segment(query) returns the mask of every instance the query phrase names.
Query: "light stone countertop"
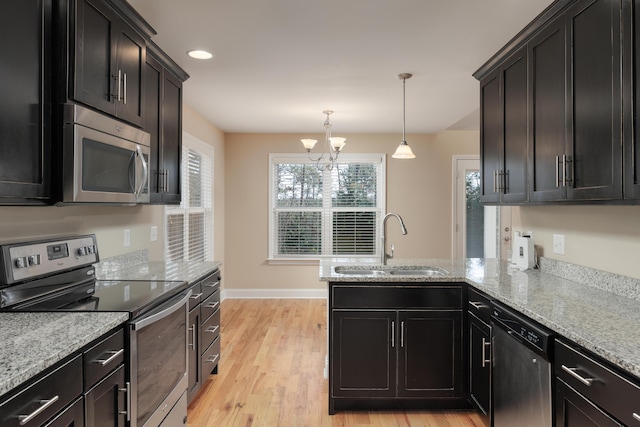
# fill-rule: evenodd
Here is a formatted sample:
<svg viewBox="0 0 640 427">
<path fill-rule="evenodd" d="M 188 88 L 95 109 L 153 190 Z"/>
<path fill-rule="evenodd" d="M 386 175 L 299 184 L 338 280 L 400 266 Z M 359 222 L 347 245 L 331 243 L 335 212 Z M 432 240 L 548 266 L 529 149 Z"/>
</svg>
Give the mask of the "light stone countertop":
<svg viewBox="0 0 640 427">
<path fill-rule="evenodd" d="M 633 298 L 619 295 L 592 285 L 581 283 L 537 270 L 518 271 L 511 268 L 505 261 L 477 259 L 457 260 L 445 259 L 393 260 L 393 265 L 430 266 L 446 269 L 450 274 L 435 277 L 415 276 L 364 276 L 336 274 L 332 267 L 343 265 L 353 265 L 346 260 L 335 259 L 322 262 L 320 268 L 320 280 L 335 282 L 422 282 L 462 281 L 467 283 L 544 325 L 561 335 L 573 341 L 640 379 L 640 302 Z M 362 267 L 366 264 L 360 263 L 354 265 Z"/>
<path fill-rule="evenodd" d="M 188 261 L 182 262 L 143 261 L 135 265 L 128 266 L 116 260 L 114 261 L 107 260 L 101 262 L 96 265 L 96 277 L 100 280 L 153 280 L 176 281 L 186 281 L 191 283 L 214 271 L 222 265 L 219 261 L 201 262 Z"/>
<path fill-rule="evenodd" d="M 109 312 L 105 313 L 84 312 L 30 313 L 2 312 L 0 316 L 0 369 L 0 397 L 16 387 L 128 320 L 128 313 Z"/>
</svg>

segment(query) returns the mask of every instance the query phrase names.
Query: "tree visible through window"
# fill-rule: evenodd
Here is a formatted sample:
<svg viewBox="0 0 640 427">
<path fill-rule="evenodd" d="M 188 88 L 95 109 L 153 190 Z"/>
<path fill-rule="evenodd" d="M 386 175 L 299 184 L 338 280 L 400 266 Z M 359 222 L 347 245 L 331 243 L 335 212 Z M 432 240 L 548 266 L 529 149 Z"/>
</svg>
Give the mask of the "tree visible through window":
<svg viewBox="0 0 640 427">
<path fill-rule="evenodd" d="M 271 203 L 272 230 L 271 235 L 271 256 L 285 258 L 332 256 L 374 256 L 378 251 L 378 221 L 384 205 L 384 155 L 347 156 L 343 154 L 332 170 L 322 171 L 305 157 L 271 155 L 272 170 Z"/>
</svg>

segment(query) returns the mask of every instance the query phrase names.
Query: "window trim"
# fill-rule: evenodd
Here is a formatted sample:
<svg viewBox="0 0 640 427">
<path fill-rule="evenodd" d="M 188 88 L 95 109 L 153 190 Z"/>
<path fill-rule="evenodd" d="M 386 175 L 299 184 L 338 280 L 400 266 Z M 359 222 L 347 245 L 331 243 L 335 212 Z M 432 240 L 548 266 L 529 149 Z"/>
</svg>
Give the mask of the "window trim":
<svg viewBox="0 0 640 427">
<path fill-rule="evenodd" d="M 275 248 L 277 237 L 277 232 L 274 217 L 275 210 L 274 201 L 274 164 L 283 163 L 294 163 L 316 165 L 317 162 L 310 160 L 307 154 L 295 153 L 270 153 L 269 157 L 268 206 L 268 253 L 267 262 L 271 264 L 318 265 L 320 260 L 337 258 L 346 259 L 379 259 L 381 251 L 380 242 L 380 222 L 386 210 L 386 153 L 354 153 L 341 153 L 337 163 L 356 163 L 360 162 L 379 163 L 377 182 L 378 193 L 377 197 L 380 214 L 376 220 L 375 254 L 362 255 L 335 255 L 331 254 L 319 255 L 279 256 L 275 254 Z M 328 241 L 323 240 L 323 254 L 332 242 L 331 224 L 324 222 L 323 236 L 329 236 Z M 357 211 L 359 208 L 336 208 L 335 211 L 342 210 Z"/>
<path fill-rule="evenodd" d="M 210 261 L 215 260 L 213 240 L 213 233 L 215 229 L 214 205 L 215 201 L 214 194 L 214 181 L 215 165 L 214 158 L 215 152 L 214 147 L 186 132 L 182 132 L 182 140 L 180 166 L 181 170 L 181 203 L 178 205 L 165 205 L 163 218 L 164 224 L 164 251 L 163 256 L 168 260 L 169 246 L 169 237 L 167 231 L 168 221 L 168 217 L 173 214 L 182 214 L 185 218 L 185 224 L 188 222 L 188 217 L 190 213 L 204 213 L 205 217 L 205 232 L 209 230 L 210 239 L 205 236 L 204 241 L 205 249 L 205 261 Z M 211 181 L 209 185 L 210 193 L 206 197 L 206 201 L 209 206 L 199 207 L 184 207 L 189 198 L 189 193 L 186 188 L 188 184 L 188 172 L 185 163 L 188 158 L 187 154 L 190 148 L 194 151 L 207 158 L 207 161 L 211 164 L 210 177 Z M 183 251 L 186 257 L 182 262 L 188 262 L 188 231 L 185 226 L 183 232 Z"/>
</svg>

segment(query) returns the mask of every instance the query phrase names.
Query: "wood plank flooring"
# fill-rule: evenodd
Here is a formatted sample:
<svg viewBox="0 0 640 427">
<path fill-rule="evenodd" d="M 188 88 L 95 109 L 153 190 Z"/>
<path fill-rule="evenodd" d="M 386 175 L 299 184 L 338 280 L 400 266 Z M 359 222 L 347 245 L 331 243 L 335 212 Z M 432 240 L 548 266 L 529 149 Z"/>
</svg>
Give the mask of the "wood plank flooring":
<svg viewBox="0 0 640 427">
<path fill-rule="evenodd" d="M 327 402 L 328 381 L 322 377 L 327 347 L 326 300 L 228 300 L 222 301 L 221 324 L 221 358 L 218 375 L 211 375 L 196 398 L 189 407 L 188 427 L 284 426 L 297 427 L 341 426 L 408 427 L 480 427 L 483 423 L 474 412 L 457 412 L 341 412 L 332 416 L 328 415 Z"/>
</svg>

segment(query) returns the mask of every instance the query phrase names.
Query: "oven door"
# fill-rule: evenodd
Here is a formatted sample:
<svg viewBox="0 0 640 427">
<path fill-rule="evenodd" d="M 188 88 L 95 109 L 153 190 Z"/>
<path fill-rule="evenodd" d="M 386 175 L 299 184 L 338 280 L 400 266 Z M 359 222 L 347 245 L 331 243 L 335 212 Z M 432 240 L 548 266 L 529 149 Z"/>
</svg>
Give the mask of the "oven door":
<svg viewBox="0 0 640 427">
<path fill-rule="evenodd" d="M 172 413 L 172 409 L 183 412 L 184 419 L 187 415 L 184 406 L 178 404 L 182 395 L 186 393 L 188 380 L 187 375 L 187 333 L 188 303 L 191 291 L 189 290 L 180 294 L 148 313 L 128 323 L 130 342 L 129 360 L 130 366 L 129 378 L 131 385 L 130 427 L 157 427 L 170 413 L 174 417 L 181 414 Z"/>
</svg>

